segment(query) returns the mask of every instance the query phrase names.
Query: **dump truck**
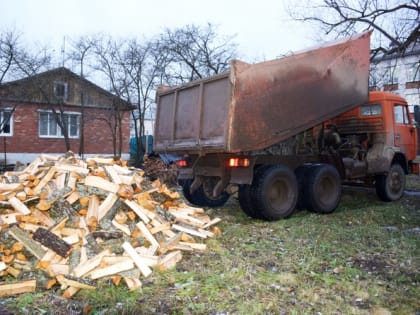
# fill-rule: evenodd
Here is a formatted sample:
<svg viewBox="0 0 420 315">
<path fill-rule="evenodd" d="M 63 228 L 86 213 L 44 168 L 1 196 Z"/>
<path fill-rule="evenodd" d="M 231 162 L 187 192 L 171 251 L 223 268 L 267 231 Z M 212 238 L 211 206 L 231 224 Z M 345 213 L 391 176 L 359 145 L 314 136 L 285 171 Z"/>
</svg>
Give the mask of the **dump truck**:
<svg viewBox="0 0 420 315">
<path fill-rule="evenodd" d="M 178 155 L 178 179 L 187 200 L 196 206 L 221 207 L 233 193 L 237 195 L 241 208 L 250 217 L 268 220 L 276 220 L 289 217 L 295 209 L 303 208 L 320 213 L 332 213 L 340 203 L 342 184 L 353 183 L 375 186 L 378 197 L 386 202 L 400 199 L 404 192 L 406 174 L 419 171 L 415 162 L 417 138 L 413 117 L 405 100 L 399 96 L 384 92 L 368 92 L 370 32 L 366 32 L 355 36 L 327 43 L 283 58 L 252 64 L 236 60 L 232 61 L 228 72 L 195 81 L 176 87 L 159 87 L 156 94 L 157 110 L 153 148 L 156 153 Z"/>
</svg>

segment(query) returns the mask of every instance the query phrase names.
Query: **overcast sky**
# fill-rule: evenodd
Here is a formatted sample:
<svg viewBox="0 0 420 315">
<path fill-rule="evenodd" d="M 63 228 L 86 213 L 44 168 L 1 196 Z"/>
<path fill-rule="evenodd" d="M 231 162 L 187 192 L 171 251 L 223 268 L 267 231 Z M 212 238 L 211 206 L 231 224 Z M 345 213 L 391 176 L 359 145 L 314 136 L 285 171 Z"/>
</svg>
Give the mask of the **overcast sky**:
<svg viewBox="0 0 420 315">
<path fill-rule="evenodd" d="M 309 27 L 291 21 L 285 10 L 286 3 L 294 0 L 154 0 L 72 0 L 68 1 L 54 0 L 0 0 L 0 31 L 9 30 L 13 28 L 23 33 L 25 42 L 38 44 L 42 46 L 47 45 L 59 51 L 65 37 L 74 39 L 81 35 L 91 34 L 99 32 L 121 38 L 134 36 L 147 37 L 159 34 L 165 27 L 172 28 L 178 27 L 188 24 L 203 25 L 210 23 L 216 25 L 219 35 L 236 35 L 235 42 L 239 44 L 238 50 L 244 61 L 260 61 L 264 59 L 271 59 L 290 52 L 300 50 L 314 45 Z"/>
</svg>

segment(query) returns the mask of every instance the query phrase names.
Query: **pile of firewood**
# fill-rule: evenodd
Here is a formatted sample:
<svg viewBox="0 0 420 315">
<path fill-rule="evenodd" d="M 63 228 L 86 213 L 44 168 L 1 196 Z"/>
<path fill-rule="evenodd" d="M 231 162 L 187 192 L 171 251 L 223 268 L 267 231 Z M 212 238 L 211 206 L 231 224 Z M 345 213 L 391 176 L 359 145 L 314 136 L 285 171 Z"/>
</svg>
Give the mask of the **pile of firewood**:
<svg viewBox="0 0 420 315">
<path fill-rule="evenodd" d="M 203 240 L 221 232 L 215 225 L 220 218 L 211 219 L 202 209 L 191 207 L 185 204 L 177 191 L 169 189 L 158 180 L 150 181 L 142 170 L 128 167 L 122 162 L 109 158 L 93 158 L 82 160 L 70 154 L 64 157 L 40 156 L 23 170 L 3 173 L 0 182 L 0 280 L 0 297 L 61 285 L 62 296 L 69 298 L 81 289 L 96 290 L 99 279 L 108 278 L 117 286 L 123 280 L 128 289 L 133 290 L 142 286 L 141 279 L 150 276 L 154 269 L 163 270 L 174 267 L 182 257 L 182 251 L 206 251 L 206 244 L 196 240 Z"/>
<path fill-rule="evenodd" d="M 169 164 L 165 164 L 162 159 L 158 156 L 145 156 L 143 163 L 143 169 L 146 176 L 152 180 L 158 179 L 161 183 L 165 183 L 166 185 L 173 186 L 177 184 L 177 180 L 178 172 L 176 165 L 173 163 Z"/>
</svg>

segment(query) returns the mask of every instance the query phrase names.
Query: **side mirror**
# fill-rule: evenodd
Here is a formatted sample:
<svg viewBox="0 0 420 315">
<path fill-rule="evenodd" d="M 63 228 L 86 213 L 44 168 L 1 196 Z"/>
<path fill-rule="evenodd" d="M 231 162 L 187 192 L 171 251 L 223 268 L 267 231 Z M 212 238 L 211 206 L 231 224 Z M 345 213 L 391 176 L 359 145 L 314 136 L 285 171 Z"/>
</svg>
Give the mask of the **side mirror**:
<svg viewBox="0 0 420 315">
<path fill-rule="evenodd" d="M 420 107 L 419 105 L 415 105 L 414 108 L 414 119 L 419 125 L 420 123 Z"/>
</svg>

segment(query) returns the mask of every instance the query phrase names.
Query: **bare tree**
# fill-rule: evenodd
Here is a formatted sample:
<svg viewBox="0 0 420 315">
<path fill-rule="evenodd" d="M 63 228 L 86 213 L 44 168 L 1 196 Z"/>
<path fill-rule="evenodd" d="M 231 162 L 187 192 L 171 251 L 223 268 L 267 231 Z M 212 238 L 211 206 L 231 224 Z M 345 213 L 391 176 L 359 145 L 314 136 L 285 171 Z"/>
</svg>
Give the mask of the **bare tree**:
<svg viewBox="0 0 420 315">
<path fill-rule="evenodd" d="M 145 135 L 145 120 L 153 115 L 155 90 L 157 85 L 162 84 L 165 71 L 170 64 L 170 60 L 166 51 L 160 51 L 157 43 L 152 41 L 132 39 L 128 43 L 122 55 L 124 58 L 121 63 L 128 80 L 129 85 L 126 91 L 128 100 L 130 98 L 130 103 L 134 105 L 135 109 L 132 113 L 132 117 L 134 124 L 134 135 L 136 147 L 139 154 L 135 154 L 135 164 L 140 163 L 140 156 L 145 150 L 142 145 L 141 137 Z"/>
<path fill-rule="evenodd" d="M 91 67 L 103 76 L 104 76 L 109 85 L 109 90 L 120 99 L 127 99 L 127 92 L 129 85 L 129 80 L 121 64 L 122 56 L 121 58 L 122 48 L 126 42 L 122 41 L 117 41 L 110 38 L 102 38 L 96 41 L 94 45 L 95 62 Z M 112 102 L 107 123 L 110 128 L 112 137 L 114 156 L 121 156 L 122 150 L 122 143 L 127 140 L 122 138 L 122 112 L 123 108 L 119 102 Z"/>
<path fill-rule="evenodd" d="M 0 34 L 0 85 L 4 81 L 13 69 L 15 57 L 17 53 L 17 46 L 19 37 L 16 33 L 9 31 Z"/>
<path fill-rule="evenodd" d="M 170 66 L 166 71 L 170 78 L 174 79 L 177 83 L 186 82 L 216 74 L 226 71 L 229 67 L 229 61 L 235 57 L 237 45 L 233 41 L 234 36 L 223 37 L 218 35 L 216 28 L 212 24 L 208 24 L 205 28 L 194 25 L 188 25 L 174 30 L 166 29 L 160 36 L 157 49 L 161 52 L 165 52 L 171 61 Z"/>
<path fill-rule="evenodd" d="M 15 63 L 15 55 L 17 54 L 18 44 L 19 37 L 17 33 L 12 31 L 8 31 L 0 34 L 0 86 L 3 82 L 13 70 Z M 16 107 L 16 104 L 11 110 L 7 110 L 1 109 L 0 132 L 3 133 L 10 124 L 10 120 L 13 113 Z M 1 99 L 0 102 L 0 107 L 2 107 L 1 104 Z"/>
<path fill-rule="evenodd" d="M 79 74 L 81 78 L 85 78 L 86 76 L 85 70 L 86 62 L 89 62 L 89 57 L 93 56 L 93 52 L 97 44 L 100 39 L 100 35 L 94 36 L 83 36 L 79 38 L 75 41 L 70 41 L 72 48 L 68 56 L 71 60 L 77 62 L 79 68 L 80 66 Z M 84 132 L 86 120 L 85 113 L 86 98 L 86 94 L 85 87 L 82 79 L 79 94 L 80 92 L 80 102 L 81 108 L 80 123 L 79 146 L 79 155 L 83 158 L 84 150 L 84 139 L 85 137 Z"/>
<path fill-rule="evenodd" d="M 290 15 L 296 20 L 315 24 L 319 25 L 325 35 L 334 34 L 338 36 L 348 35 L 357 32 L 368 30 L 373 30 L 373 39 L 372 59 L 379 53 L 384 56 L 397 53 L 402 54 L 408 50 L 419 44 L 420 38 L 419 20 L 420 14 L 419 0 L 411 0 L 407 1 L 395 0 L 326 0 L 310 1 L 300 1 L 298 6 L 294 1 L 293 6 L 289 8 Z"/>
<path fill-rule="evenodd" d="M 7 81 L 14 80 L 33 75 L 47 68 L 51 60 L 50 56 L 45 48 L 38 50 L 32 49 L 30 53 L 28 48 L 24 47 L 22 42 L 21 35 L 18 31 L 13 29 L 0 32 L 0 86 Z M 1 133 L 5 132 L 10 126 L 10 122 L 12 115 L 16 108 L 16 102 L 10 109 L 10 103 L 5 101 L 7 108 L 4 108 L 3 100 L 0 97 L 0 129 Z M 21 93 L 15 95 L 19 98 L 28 100 L 31 96 L 31 90 L 25 89 L 19 92 Z M 4 137 L 4 158 L 6 161 L 6 137 Z M 35 93 L 39 94 L 39 90 Z"/>
</svg>

